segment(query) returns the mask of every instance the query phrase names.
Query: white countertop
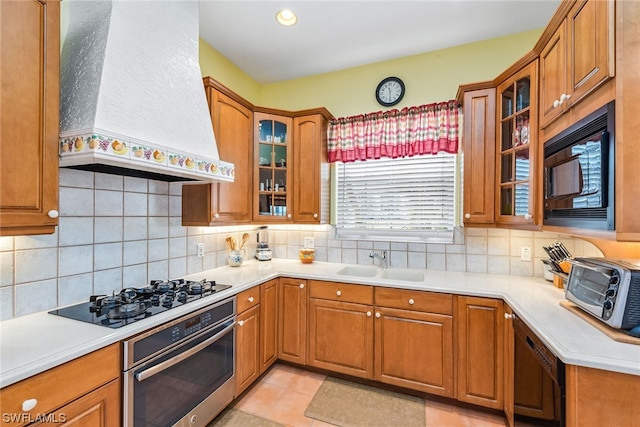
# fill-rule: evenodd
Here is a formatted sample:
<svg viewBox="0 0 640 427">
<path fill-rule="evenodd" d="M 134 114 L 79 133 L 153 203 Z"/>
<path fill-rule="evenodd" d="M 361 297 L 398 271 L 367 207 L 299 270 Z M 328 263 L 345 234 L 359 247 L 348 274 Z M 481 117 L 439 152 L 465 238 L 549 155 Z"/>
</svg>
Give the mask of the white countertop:
<svg viewBox="0 0 640 427">
<path fill-rule="evenodd" d="M 421 282 L 391 281 L 378 278 L 362 278 L 336 274 L 345 264 L 318 262 L 303 264 L 296 260 L 274 260 L 265 262 L 249 261 L 236 268 L 226 266 L 188 276 L 190 280 L 213 279 L 219 283 L 230 284 L 231 288 L 208 297 L 117 329 L 111 329 L 42 312 L 0 322 L 0 387 L 6 386 L 108 345 L 122 340 L 160 324 L 169 321 L 270 279 L 281 276 L 345 282 L 497 298 L 502 298 L 514 311 L 564 363 L 631 374 L 640 376 L 640 345 L 616 342 L 576 315 L 558 304 L 564 299 L 564 292 L 541 278 L 425 270 L 425 280 Z"/>
</svg>

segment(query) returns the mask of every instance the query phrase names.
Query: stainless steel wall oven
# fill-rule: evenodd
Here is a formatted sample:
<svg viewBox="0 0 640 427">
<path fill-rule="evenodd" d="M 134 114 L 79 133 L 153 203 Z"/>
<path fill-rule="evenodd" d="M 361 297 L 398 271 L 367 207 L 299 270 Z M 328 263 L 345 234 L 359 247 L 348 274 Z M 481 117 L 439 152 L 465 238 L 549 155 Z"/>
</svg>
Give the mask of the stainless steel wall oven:
<svg viewBox="0 0 640 427">
<path fill-rule="evenodd" d="M 234 296 L 134 337 L 124 342 L 124 425 L 130 427 L 204 426 L 232 400 L 235 393 L 235 374 L 234 357 L 236 312 Z"/>
</svg>

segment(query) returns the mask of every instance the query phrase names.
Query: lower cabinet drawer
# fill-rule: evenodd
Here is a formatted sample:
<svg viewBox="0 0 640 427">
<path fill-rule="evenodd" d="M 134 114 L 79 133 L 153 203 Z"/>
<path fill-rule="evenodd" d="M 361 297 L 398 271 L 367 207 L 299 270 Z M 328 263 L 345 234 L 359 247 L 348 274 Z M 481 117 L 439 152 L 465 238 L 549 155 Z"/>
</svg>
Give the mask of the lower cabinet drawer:
<svg viewBox="0 0 640 427">
<path fill-rule="evenodd" d="M 259 304 L 260 302 L 260 287 L 259 285 L 241 292 L 237 296 L 237 313 L 239 314 Z"/>
<path fill-rule="evenodd" d="M 309 294 L 310 298 L 315 298 L 354 303 L 373 305 L 373 287 L 366 285 L 358 285 L 335 282 L 310 280 L 309 283 Z"/>
<path fill-rule="evenodd" d="M 443 294 L 434 292 L 420 291 L 380 287 L 375 287 L 375 306 L 419 311 L 449 315 L 453 314 L 453 296 L 450 294 Z"/>
</svg>

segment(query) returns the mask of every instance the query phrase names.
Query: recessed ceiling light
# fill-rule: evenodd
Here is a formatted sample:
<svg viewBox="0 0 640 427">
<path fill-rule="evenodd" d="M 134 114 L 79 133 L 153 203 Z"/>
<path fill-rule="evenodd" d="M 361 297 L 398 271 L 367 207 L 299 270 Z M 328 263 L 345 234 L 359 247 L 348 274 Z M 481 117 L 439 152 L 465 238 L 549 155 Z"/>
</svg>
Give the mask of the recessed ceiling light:
<svg viewBox="0 0 640 427">
<path fill-rule="evenodd" d="M 281 25 L 286 26 L 291 26 L 295 25 L 297 21 L 297 17 L 291 10 L 287 9 L 284 9 L 279 11 L 276 15 L 276 19 Z"/>
</svg>

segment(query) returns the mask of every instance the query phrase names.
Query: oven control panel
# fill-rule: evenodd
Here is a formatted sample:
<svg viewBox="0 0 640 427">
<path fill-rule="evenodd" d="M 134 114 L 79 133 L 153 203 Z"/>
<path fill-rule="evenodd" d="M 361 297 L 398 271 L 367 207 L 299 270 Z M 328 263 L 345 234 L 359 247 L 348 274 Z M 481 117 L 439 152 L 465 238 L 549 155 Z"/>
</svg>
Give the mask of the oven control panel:
<svg viewBox="0 0 640 427">
<path fill-rule="evenodd" d="M 185 316 L 169 323 L 125 341 L 125 364 L 130 366 L 150 357 L 167 348 L 186 339 L 192 335 L 209 328 L 217 324 L 222 321 L 235 316 L 236 306 L 236 298 L 232 297 L 196 312 Z"/>
</svg>

